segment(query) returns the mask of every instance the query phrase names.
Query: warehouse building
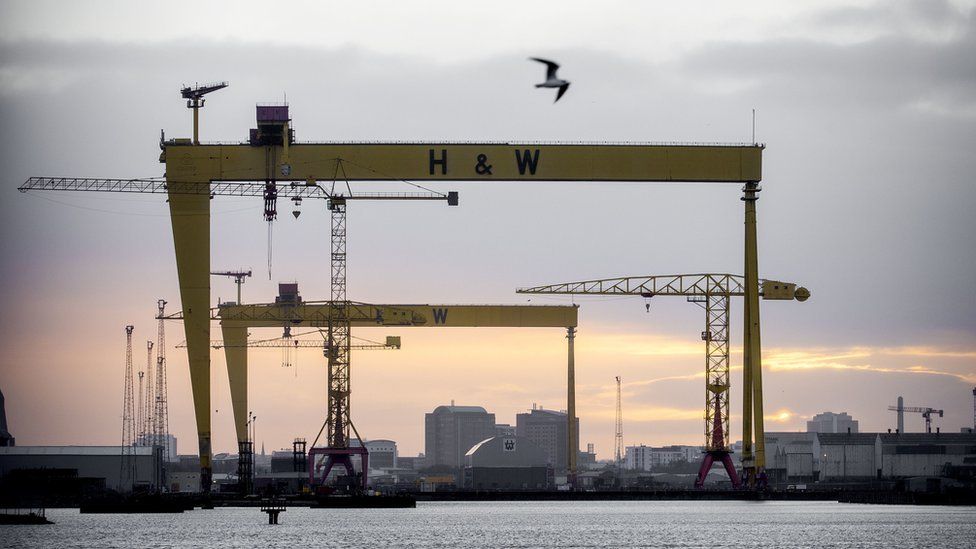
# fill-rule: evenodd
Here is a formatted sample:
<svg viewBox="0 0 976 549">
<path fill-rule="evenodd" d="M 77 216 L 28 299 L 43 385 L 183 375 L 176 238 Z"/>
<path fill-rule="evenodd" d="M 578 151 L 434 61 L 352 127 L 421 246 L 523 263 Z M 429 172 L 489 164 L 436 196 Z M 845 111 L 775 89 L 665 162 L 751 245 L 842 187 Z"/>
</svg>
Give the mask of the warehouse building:
<svg viewBox="0 0 976 549">
<path fill-rule="evenodd" d="M 880 470 L 883 478 L 898 479 L 922 476 L 941 476 L 950 468 L 967 468 L 976 467 L 976 435 L 969 433 L 902 433 L 900 434 L 880 434 L 881 461 Z"/>
<path fill-rule="evenodd" d="M 820 440 L 817 432 L 767 432 L 765 435 L 766 471 L 770 483 L 805 483 L 819 481 L 820 467 Z"/>
<path fill-rule="evenodd" d="M 484 490 L 545 490 L 552 486 L 552 469 L 549 465 L 545 451 L 529 439 L 522 437 L 499 436 L 486 439 L 472 447 L 464 457 L 464 486 L 469 489 Z"/>
<path fill-rule="evenodd" d="M 127 491 L 132 487 L 121 486 L 122 450 L 121 446 L 9 446 L 0 448 L 0 478 L 5 478 L 11 475 L 22 477 L 26 471 L 39 480 L 47 472 L 61 476 L 67 475 L 73 478 L 88 479 L 88 485 L 98 485 L 110 490 Z M 136 486 L 150 487 L 159 482 L 162 469 L 159 448 L 135 446 L 131 447 Z"/>
<path fill-rule="evenodd" d="M 767 432 L 766 437 L 767 474 L 773 483 L 826 482 L 852 482 L 878 480 L 895 481 L 918 477 L 955 476 L 976 470 L 976 435 L 969 433 L 800 433 Z"/>
</svg>

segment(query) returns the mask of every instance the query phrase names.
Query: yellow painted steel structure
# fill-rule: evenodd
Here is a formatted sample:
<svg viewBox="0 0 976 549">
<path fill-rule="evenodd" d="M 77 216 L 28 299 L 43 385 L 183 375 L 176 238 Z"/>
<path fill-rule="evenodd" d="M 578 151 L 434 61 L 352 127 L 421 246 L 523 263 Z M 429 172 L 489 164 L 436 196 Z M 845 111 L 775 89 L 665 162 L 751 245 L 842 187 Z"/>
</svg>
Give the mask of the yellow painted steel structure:
<svg viewBox="0 0 976 549">
<path fill-rule="evenodd" d="M 167 181 L 180 182 L 230 181 L 263 181 L 270 177 L 287 181 L 333 180 L 337 173 L 345 180 L 478 181 L 490 180 L 505 181 L 609 181 L 753 182 L 761 180 L 762 145 L 606 144 L 460 143 L 453 144 L 425 143 L 401 144 L 361 143 L 292 144 L 285 146 L 216 145 L 191 145 L 185 142 L 170 141 L 165 143 L 162 159 L 167 164 Z M 269 174 L 269 156 L 274 158 L 275 173 Z M 281 166 L 288 166 L 285 177 Z"/>
<path fill-rule="evenodd" d="M 432 327 L 565 328 L 572 336 L 578 323 L 578 306 L 556 305 L 437 305 L 423 304 L 389 305 L 350 303 L 350 326 L 357 327 L 396 326 L 401 327 Z M 329 308 L 338 306 L 328 302 L 303 302 L 297 305 L 274 303 L 267 304 L 223 305 L 210 311 L 209 319 L 220 321 L 238 442 L 247 440 L 248 328 L 278 328 L 293 326 L 316 328 L 328 326 Z M 569 364 L 572 371 L 573 357 L 572 337 L 569 341 Z M 166 318 L 186 321 L 187 314 L 177 313 Z"/>
<path fill-rule="evenodd" d="M 335 143 L 297 144 L 286 138 L 281 145 L 219 144 L 196 144 L 184 138 L 162 142 L 161 162 L 165 163 L 167 186 L 184 321 L 189 367 L 200 450 L 203 487 L 208 488 L 211 468 L 210 367 L 209 358 L 210 194 L 199 191 L 219 182 L 313 181 L 350 180 L 479 181 L 624 181 L 647 182 L 741 182 L 757 190 L 761 175 L 763 146 L 753 145 L 468 143 Z M 746 244 L 746 289 L 758 302 L 757 257 L 755 245 L 754 201 L 747 201 Z M 747 307 L 747 323 L 758 327 L 746 339 L 750 357 L 759 357 L 758 307 Z M 235 402 L 246 401 L 246 394 L 231 391 Z M 758 359 L 746 362 L 746 370 L 761 367 Z M 242 353 L 242 347 L 228 347 L 230 354 Z"/>
</svg>

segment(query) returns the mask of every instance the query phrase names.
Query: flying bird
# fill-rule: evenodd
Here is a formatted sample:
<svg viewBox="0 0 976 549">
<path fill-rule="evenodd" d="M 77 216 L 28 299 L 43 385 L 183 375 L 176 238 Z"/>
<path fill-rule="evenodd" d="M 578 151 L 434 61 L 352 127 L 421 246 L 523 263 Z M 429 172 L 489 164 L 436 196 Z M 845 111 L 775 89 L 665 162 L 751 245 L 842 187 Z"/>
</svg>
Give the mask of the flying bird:
<svg viewBox="0 0 976 549">
<path fill-rule="evenodd" d="M 536 88 L 558 88 L 558 92 L 554 101 L 555 104 L 565 93 L 570 85 L 570 82 L 560 79 L 556 76 L 556 72 L 559 67 L 557 63 L 544 59 L 531 57 L 530 60 L 536 61 L 547 65 L 546 81 L 535 85 Z"/>
</svg>

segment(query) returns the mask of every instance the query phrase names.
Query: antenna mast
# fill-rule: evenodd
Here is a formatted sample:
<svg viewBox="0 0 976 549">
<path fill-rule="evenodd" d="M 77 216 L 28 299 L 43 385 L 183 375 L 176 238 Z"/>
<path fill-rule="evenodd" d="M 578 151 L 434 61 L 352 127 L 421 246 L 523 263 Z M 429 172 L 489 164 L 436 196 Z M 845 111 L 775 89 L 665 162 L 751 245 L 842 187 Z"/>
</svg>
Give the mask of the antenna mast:
<svg viewBox="0 0 976 549">
<path fill-rule="evenodd" d="M 147 360 L 145 374 L 146 383 L 143 404 L 144 410 L 140 427 L 141 437 L 141 445 L 148 446 L 154 446 L 155 442 L 153 438 L 153 420 L 155 396 L 154 389 L 154 381 L 153 358 L 152 350 L 153 344 L 152 340 L 147 340 Z"/>
<path fill-rule="evenodd" d="M 616 410 L 615 433 L 615 461 L 619 482 L 619 475 L 622 467 L 623 453 L 623 428 L 622 417 L 621 394 L 621 378 L 616 375 Z"/>
<path fill-rule="evenodd" d="M 163 469 L 169 460 L 168 427 L 168 410 L 165 351 L 164 308 L 167 303 L 164 299 L 158 299 L 158 322 L 156 368 L 156 391 L 153 435 L 155 444 L 161 446 L 161 457 L 163 461 Z"/>
</svg>

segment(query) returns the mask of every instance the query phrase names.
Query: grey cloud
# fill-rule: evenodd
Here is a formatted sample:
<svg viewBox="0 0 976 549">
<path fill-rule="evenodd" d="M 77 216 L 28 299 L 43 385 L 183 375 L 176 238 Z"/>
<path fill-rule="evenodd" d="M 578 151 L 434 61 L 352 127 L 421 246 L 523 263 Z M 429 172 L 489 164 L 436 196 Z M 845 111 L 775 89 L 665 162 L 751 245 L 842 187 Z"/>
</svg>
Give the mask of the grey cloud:
<svg viewBox="0 0 976 549">
<path fill-rule="evenodd" d="M 947 41 L 926 41 L 902 35 L 882 37 L 861 43 L 841 45 L 809 40 L 780 40 L 755 43 L 711 44 L 680 61 L 676 70 L 690 81 L 723 78 L 737 80 L 747 85 L 750 92 L 773 96 L 796 105 L 817 109 L 825 109 L 849 106 L 858 109 L 880 109 L 909 106 L 921 100 L 948 102 L 945 110 L 973 110 L 976 86 L 976 19 L 968 14 L 965 19 L 965 32 Z"/>
</svg>

